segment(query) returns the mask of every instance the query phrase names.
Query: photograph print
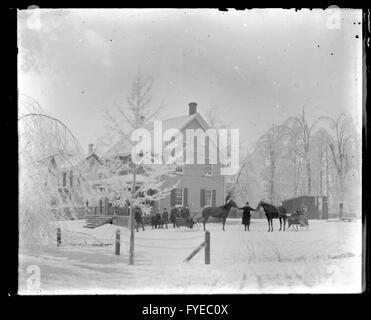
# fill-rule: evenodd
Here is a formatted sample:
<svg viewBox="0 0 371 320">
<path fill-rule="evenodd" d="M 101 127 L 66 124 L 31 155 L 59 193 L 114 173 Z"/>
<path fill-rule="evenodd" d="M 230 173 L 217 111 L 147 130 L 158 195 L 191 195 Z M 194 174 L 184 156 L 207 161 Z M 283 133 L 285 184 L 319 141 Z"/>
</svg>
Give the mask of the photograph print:
<svg viewBox="0 0 371 320">
<path fill-rule="evenodd" d="M 17 11 L 18 61 L 18 138 L 19 192 L 18 295 L 103 294 L 213 294 L 362 293 L 364 288 L 363 270 L 362 179 L 363 45 L 363 10 L 332 7 L 325 9 L 254 9 L 250 10 L 186 9 L 46 9 L 33 6 Z"/>
</svg>

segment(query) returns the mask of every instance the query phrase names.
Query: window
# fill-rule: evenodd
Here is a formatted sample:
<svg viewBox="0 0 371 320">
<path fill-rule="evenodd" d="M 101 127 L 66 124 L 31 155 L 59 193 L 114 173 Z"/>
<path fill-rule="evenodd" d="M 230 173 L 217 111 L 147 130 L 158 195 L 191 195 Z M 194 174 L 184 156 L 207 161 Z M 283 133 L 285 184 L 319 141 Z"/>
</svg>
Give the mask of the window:
<svg viewBox="0 0 371 320">
<path fill-rule="evenodd" d="M 213 204 L 213 190 L 211 189 L 205 189 L 204 194 L 205 199 L 204 200 L 204 205 L 207 206 L 212 206 Z"/>
<path fill-rule="evenodd" d="M 178 205 L 183 206 L 183 188 L 175 188 L 174 191 L 174 199 L 175 205 Z"/>
<path fill-rule="evenodd" d="M 210 162 L 210 161 L 207 157 L 205 160 L 204 173 L 205 175 L 210 176 L 212 175 L 212 168 Z"/>
</svg>

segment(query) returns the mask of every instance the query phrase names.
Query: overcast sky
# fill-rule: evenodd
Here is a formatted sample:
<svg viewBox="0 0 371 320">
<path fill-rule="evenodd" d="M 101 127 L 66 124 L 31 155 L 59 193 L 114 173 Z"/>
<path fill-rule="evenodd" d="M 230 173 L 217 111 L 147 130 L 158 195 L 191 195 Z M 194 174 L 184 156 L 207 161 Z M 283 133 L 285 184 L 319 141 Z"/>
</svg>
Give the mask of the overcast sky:
<svg viewBox="0 0 371 320">
<path fill-rule="evenodd" d="M 250 147 L 268 128 L 271 123 L 279 123 L 288 117 L 299 113 L 303 105 L 307 103 L 307 113 L 310 120 L 322 115 L 334 117 L 345 111 L 359 119 L 361 107 L 361 76 L 362 30 L 360 10 L 341 10 L 340 14 L 318 10 L 253 10 L 221 12 L 217 10 L 47 10 L 41 12 L 40 19 L 26 11 L 19 11 L 19 92 L 33 97 L 39 101 L 45 110 L 67 124 L 87 151 L 87 143 L 95 143 L 98 137 L 104 133 L 103 108 L 114 108 L 115 102 L 123 104 L 137 70 L 154 78 L 153 105 L 164 104 L 163 118 L 188 114 L 188 102 L 198 102 L 198 110 L 201 114 L 211 107 L 217 107 L 221 118 L 240 130 L 240 140 Z M 340 16 L 340 26 L 330 22 Z"/>
</svg>

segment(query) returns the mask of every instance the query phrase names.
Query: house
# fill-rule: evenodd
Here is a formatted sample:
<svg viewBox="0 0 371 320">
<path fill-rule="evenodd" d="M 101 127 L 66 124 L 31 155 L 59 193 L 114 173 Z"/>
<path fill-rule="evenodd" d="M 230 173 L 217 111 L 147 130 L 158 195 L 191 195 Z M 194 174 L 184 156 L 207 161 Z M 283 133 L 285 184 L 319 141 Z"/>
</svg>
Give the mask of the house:
<svg viewBox="0 0 371 320">
<path fill-rule="evenodd" d="M 200 213 L 205 206 L 219 206 L 224 204 L 225 196 L 224 176 L 220 174 L 220 160 L 215 164 L 211 164 L 209 159 L 205 158 L 205 164 L 198 164 L 195 160 L 194 164 L 184 164 L 177 166 L 176 172 L 174 176 L 164 176 L 164 187 L 173 185 L 178 182 L 177 187 L 171 191 L 170 196 L 153 203 L 153 211 L 158 212 L 162 212 L 165 207 L 169 212 L 169 209 L 175 206 L 188 206 L 191 213 Z M 186 115 L 168 119 L 162 120 L 162 128 L 164 133 L 168 129 L 178 129 L 183 136 L 183 141 L 186 141 L 186 130 L 191 129 L 195 130 L 200 129 L 204 132 L 209 129 L 209 125 L 201 115 L 197 111 L 197 103 L 191 102 L 189 105 Z M 105 152 L 105 157 L 117 153 L 123 158 L 130 157 L 130 154 L 126 144 L 122 141 L 118 141 Z M 217 149 L 217 141 L 207 137 L 205 141 L 205 152 L 207 158 L 210 149 L 211 143 L 214 143 Z M 195 136 L 193 155 L 197 160 L 197 144 L 199 142 Z M 144 125 L 150 131 L 154 131 L 154 123 Z M 185 149 L 186 145 L 185 143 L 182 148 Z"/>
<path fill-rule="evenodd" d="M 51 161 L 53 169 L 56 169 L 57 175 L 57 183 L 58 191 L 61 199 L 55 200 L 61 202 L 59 206 L 64 208 L 65 217 L 74 217 L 83 218 L 87 213 L 87 208 L 91 212 L 99 213 L 103 214 L 108 206 L 108 201 L 104 199 L 91 204 L 86 198 L 86 194 L 81 183 L 82 180 L 89 180 L 93 181 L 99 179 L 99 169 L 105 164 L 94 151 L 94 145 L 90 143 L 88 147 L 89 153 L 81 158 L 68 158 L 52 157 Z"/>
</svg>

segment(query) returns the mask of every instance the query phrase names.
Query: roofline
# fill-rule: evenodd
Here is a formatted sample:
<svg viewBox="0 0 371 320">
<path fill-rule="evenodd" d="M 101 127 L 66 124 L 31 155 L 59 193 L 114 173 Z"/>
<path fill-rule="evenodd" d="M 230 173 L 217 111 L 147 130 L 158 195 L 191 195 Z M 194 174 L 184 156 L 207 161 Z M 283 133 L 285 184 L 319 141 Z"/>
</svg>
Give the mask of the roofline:
<svg viewBox="0 0 371 320">
<path fill-rule="evenodd" d="M 188 117 L 188 119 L 181 127 L 177 128 L 180 131 L 184 130 L 189 124 L 192 121 L 196 119 L 199 123 L 202 128 L 206 131 L 211 128 L 207 122 L 198 111 Z M 119 143 L 124 139 L 126 139 L 127 138 L 123 137 L 113 144 L 103 152 L 103 155 L 106 155 L 113 147 Z M 215 141 L 209 136 L 214 144 L 215 144 L 219 152 L 221 152 L 219 147 L 218 145 L 218 141 Z M 178 118 L 183 116 L 178 116 L 180 117 L 174 117 L 161 120 L 159 121 L 166 121 Z M 130 154 L 129 152 L 125 152 L 124 154 Z M 223 152 L 223 157 L 227 157 L 226 156 Z M 152 123 L 153 125 L 153 120 L 150 124 Z M 120 155 L 120 153 L 117 154 Z"/>
<path fill-rule="evenodd" d="M 281 200 L 278 200 L 282 202 L 287 201 L 294 200 L 305 197 L 328 197 L 325 195 L 300 195 L 302 196 L 293 197 Z"/>
</svg>

